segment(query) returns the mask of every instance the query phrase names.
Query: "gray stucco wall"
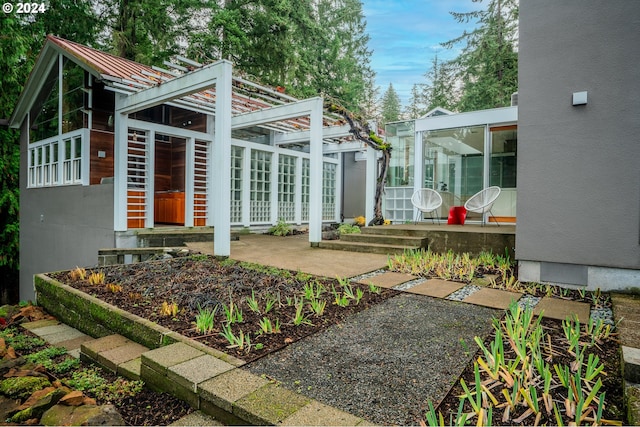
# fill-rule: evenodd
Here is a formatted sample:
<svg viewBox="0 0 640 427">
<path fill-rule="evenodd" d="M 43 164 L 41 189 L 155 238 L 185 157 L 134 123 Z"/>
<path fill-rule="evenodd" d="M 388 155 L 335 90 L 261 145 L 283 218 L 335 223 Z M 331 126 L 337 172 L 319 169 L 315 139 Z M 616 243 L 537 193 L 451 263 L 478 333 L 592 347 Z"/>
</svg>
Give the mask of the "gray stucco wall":
<svg viewBox="0 0 640 427">
<path fill-rule="evenodd" d="M 518 212 L 516 255 L 519 260 L 541 262 L 543 274 L 562 275 L 561 270 L 575 278 L 586 273 L 583 269 L 573 274 L 561 264 L 636 269 L 640 268 L 640 68 L 637 63 L 640 52 L 640 2 L 624 0 L 603 1 L 571 0 L 522 0 L 520 6 L 518 163 Z M 572 107 L 572 92 L 588 91 L 588 104 Z M 559 264 L 545 267 L 544 262 Z"/>
<path fill-rule="evenodd" d="M 352 218 L 365 215 L 366 171 L 366 161 L 355 162 L 355 152 L 348 152 L 343 154 L 343 190 L 342 195 L 343 199 L 342 204 L 342 215 L 346 218 Z"/>
<path fill-rule="evenodd" d="M 22 138 L 20 184 L 20 300 L 34 300 L 33 279 L 34 274 L 73 268 L 77 266 L 92 266 L 97 264 L 98 249 L 114 247 L 113 216 L 113 184 L 86 186 L 70 186 L 50 188 L 26 189 L 26 143 Z"/>
</svg>

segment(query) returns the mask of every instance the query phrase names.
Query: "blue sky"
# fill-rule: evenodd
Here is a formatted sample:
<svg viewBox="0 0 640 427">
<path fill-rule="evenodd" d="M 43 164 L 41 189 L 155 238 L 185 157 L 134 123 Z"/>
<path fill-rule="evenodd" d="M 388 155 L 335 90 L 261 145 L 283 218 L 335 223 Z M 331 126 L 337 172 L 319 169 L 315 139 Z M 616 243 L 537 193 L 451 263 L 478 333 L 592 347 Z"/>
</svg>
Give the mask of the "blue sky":
<svg viewBox="0 0 640 427">
<path fill-rule="evenodd" d="M 458 52 L 443 49 L 440 44 L 462 35 L 465 28 L 472 29 L 474 24 L 459 24 L 448 12 L 465 12 L 482 9 L 483 3 L 475 3 L 471 0 L 363 0 L 363 10 L 367 24 L 367 31 L 370 37 L 369 48 L 373 50 L 371 65 L 376 74 L 376 83 L 380 88 L 380 97 L 387 89 L 391 82 L 405 106 L 410 96 L 410 92 L 414 83 L 426 83 L 425 74 L 430 69 L 432 60 L 436 53 L 443 59 L 450 59 L 456 56 Z"/>
</svg>

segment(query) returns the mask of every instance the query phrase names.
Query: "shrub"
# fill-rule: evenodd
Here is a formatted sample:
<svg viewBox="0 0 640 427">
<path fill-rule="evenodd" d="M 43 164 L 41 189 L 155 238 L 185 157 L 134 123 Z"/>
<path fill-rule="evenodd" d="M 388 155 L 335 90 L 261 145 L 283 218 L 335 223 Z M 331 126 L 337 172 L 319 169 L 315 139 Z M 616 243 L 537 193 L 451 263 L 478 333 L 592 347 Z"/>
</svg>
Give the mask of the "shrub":
<svg viewBox="0 0 640 427">
<path fill-rule="evenodd" d="M 283 220 L 281 218 L 276 225 L 272 227 L 268 230 L 268 233 L 277 236 L 286 236 L 292 233 L 292 229 L 290 225 Z"/>
<path fill-rule="evenodd" d="M 338 228 L 338 232 L 340 235 L 345 234 L 354 234 L 359 233 L 361 232 L 360 227 L 356 226 L 358 225 L 354 225 L 343 223 L 345 224 L 341 224 Z"/>
</svg>

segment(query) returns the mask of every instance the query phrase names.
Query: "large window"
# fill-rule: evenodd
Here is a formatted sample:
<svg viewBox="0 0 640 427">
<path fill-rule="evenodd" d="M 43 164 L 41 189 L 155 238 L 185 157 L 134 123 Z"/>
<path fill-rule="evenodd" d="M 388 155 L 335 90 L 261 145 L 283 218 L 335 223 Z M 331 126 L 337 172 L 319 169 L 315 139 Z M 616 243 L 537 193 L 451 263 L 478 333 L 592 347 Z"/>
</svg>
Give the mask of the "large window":
<svg viewBox="0 0 640 427">
<path fill-rule="evenodd" d="M 87 148 L 82 146 L 88 143 L 88 132 L 85 128 L 47 139 L 30 145 L 28 152 L 28 188 L 62 185 L 84 184 L 88 174 L 87 165 L 83 165 L 83 156 Z"/>
<path fill-rule="evenodd" d="M 386 126 L 386 140 L 392 145 L 391 158 L 388 173 L 387 183 L 388 187 L 413 186 L 414 182 L 414 150 L 415 144 L 414 121 L 398 123 L 390 124 Z"/>
<path fill-rule="evenodd" d="M 490 185 L 494 186 L 498 186 L 504 189 L 509 188 L 516 188 L 516 161 L 517 139 L 517 132 L 516 125 L 504 126 L 491 128 L 491 152 L 490 175 Z"/>
<path fill-rule="evenodd" d="M 483 189 L 484 157 L 484 126 L 475 126 L 425 132 L 423 137 L 425 158 L 424 173 L 424 187 L 434 189 L 444 193 L 450 193 L 454 197 L 463 201 Z"/>
</svg>

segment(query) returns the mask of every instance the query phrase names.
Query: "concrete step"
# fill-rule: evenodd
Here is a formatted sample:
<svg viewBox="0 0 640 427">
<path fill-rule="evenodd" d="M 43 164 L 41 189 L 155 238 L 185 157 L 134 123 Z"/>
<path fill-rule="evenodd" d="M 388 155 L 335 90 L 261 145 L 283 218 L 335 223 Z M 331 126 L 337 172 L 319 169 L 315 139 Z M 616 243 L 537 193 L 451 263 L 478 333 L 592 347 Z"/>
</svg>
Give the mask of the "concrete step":
<svg viewBox="0 0 640 427">
<path fill-rule="evenodd" d="M 151 230 L 142 230 L 137 232 L 138 244 L 139 247 L 155 247 L 178 246 L 184 246 L 186 242 L 213 242 L 214 236 L 214 232 L 213 228 L 196 228 L 192 229 L 188 228 L 158 228 Z M 236 233 L 231 233 L 231 240 L 238 240 L 240 236 Z"/>
<path fill-rule="evenodd" d="M 370 227 L 361 227 L 361 234 L 370 235 L 368 234 L 381 235 L 403 236 L 420 237 L 424 237 L 426 233 L 424 229 L 403 228 L 384 226 L 374 226 Z"/>
<path fill-rule="evenodd" d="M 340 241 L 348 242 L 371 243 L 398 246 L 423 247 L 427 248 L 428 240 L 426 237 L 401 236 L 387 234 L 355 233 L 350 234 L 342 234 L 340 237 Z"/>
<path fill-rule="evenodd" d="M 360 252 L 382 254 L 400 254 L 409 249 L 420 249 L 420 247 L 416 246 L 393 245 L 373 243 L 349 242 L 338 240 L 325 240 L 319 243 L 319 247 L 325 249 L 340 250 L 356 252 Z"/>
</svg>

